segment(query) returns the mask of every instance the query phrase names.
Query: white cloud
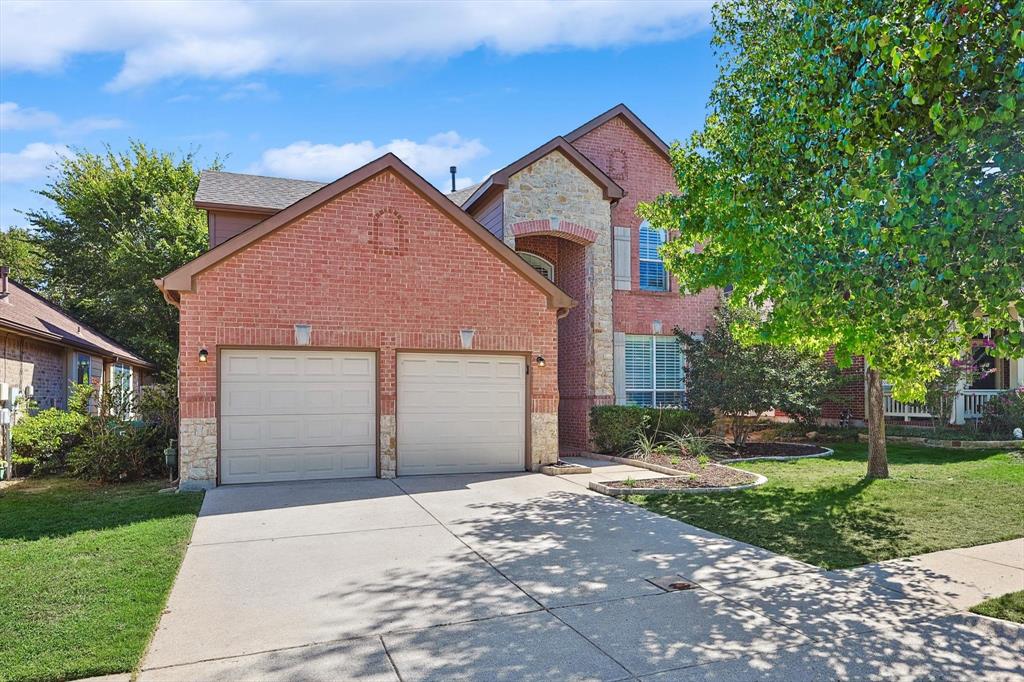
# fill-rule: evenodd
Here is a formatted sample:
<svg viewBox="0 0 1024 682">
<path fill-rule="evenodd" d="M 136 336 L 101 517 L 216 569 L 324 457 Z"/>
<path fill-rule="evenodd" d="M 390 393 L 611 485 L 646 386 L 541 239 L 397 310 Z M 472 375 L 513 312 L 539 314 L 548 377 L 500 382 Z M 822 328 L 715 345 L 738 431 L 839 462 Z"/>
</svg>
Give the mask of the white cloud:
<svg viewBox="0 0 1024 682">
<path fill-rule="evenodd" d="M 43 3 L 8 0 L 0 4 L 0 67 L 38 72 L 57 69 L 79 54 L 113 54 L 123 56 L 121 70 L 107 86 L 114 91 L 127 90 L 172 77 L 239 78 L 263 71 L 309 72 L 403 61 L 444 59 L 481 47 L 503 54 L 514 55 L 554 49 L 593 49 L 669 40 L 689 35 L 708 26 L 711 0 L 608 0 L 547 1 L 507 0 L 501 3 L 461 2 L 376 3 L 320 1 L 298 5 L 280 0 L 269 2 L 176 2 L 54 1 Z"/>
<path fill-rule="evenodd" d="M 122 127 L 125 123 L 120 119 L 108 117 L 88 117 L 77 119 L 65 124 L 57 114 L 33 108 L 22 107 L 16 102 L 2 102 L 0 106 L 0 130 L 25 130 L 44 129 L 52 131 L 59 137 L 80 137 L 96 131 L 114 129 Z"/>
<path fill-rule="evenodd" d="M 33 108 L 24 108 L 13 102 L 1 102 L 0 107 L 0 130 L 27 130 L 56 127 L 60 122 L 59 117 L 53 113 Z"/>
<path fill-rule="evenodd" d="M 15 183 L 38 179 L 46 176 L 49 166 L 64 156 L 68 156 L 72 154 L 71 150 L 64 145 L 37 142 L 28 144 L 20 152 L 0 152 L 0 183 Z"/>
<path fill-rule="evenodd" d="M 272 100 L 277 98 L 277 93 L 269 88 L 265 83 L 259 82 L 245 82 L 234 85 L 219 96 L 222 101 L 232 101 L 250 98 L 256 98 L 264 100 Z"/>
<path fill-rule="evenodd" d="M 339 144 L 317 144 L 307 141 L 298 141 L 281 148 L 272 148 L 264 151 L 259 161 L 249 171 L 286 177 L 332 181 L 388 152 L 392 152 L 418 172 L 428 178 L 447 174 L 449 166 L 466 163 L 485 155 L 489 150 L 477 139 L 465 139 L 456 132 L 452 131 L 432 136 L 422 143 L 406 139 L 396 139 L 382 145 L 367 141 Z"/>
</svg>

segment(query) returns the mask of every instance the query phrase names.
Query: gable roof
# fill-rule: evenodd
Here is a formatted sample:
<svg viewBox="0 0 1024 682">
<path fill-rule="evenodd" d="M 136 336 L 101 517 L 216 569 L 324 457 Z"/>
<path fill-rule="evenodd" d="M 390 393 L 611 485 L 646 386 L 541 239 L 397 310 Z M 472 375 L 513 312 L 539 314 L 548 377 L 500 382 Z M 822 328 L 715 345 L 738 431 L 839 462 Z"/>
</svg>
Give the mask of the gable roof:
<svg viewBox="0 0 1024 682">
<path fill-rule="evenodd" d="M 271 214 L 287 207 L 323 187 L 325 183 L 311 181 L 234 173 L 207 170 L 202 172 L 194 200 L 195 206 L 199 208 L 246 211 Z"/>
<path fill-rule="evenodd" d="M 178 304 L 181 291 L 194 291 L 195 276 L 218 263 L 374 176 L 389 170 L 397 174 L 419 194 L 466 231 L 493 254 L 506 263 L 545 294 L 551 309 L 568 309 L 575 305 L 574 300 L 530 266 L 509 247 L 478 223 L 392 153 L 383 156 L 323 187 L 217 246 L 154 282 L 171 304 Z"/>
<path fill-rule="evenodd" d="M 641 120 L 624 104 L 620 103 L 564 136 L 571 144 L 588 133 L 614 118 L 620 117 L 653 147 L 667 159 L 669 159 L 669 146 Z"/>
<path fill-rule="evenodd" d="M 559 151 L 571 162 L 600 187 L 605 199 L 617 200 L 622 198 L 625 194 L 624 190 L 592 162 L 568 142 L 564 137 L 558 136 L 494 173 L 478 187 L 474 193 L 463 203 L 463 207 L 468 210 L 483 199 L 488 198 L 506 187 L 510 177 L 542 158 L 555 151 Z"/>
<path fill-rule="evenodd" d="M 0 327 L 22 334 L 60 345 L 69 346 L 98 355 L 150 368 L 154 365 L 98 331 L 79 321 L 61 308 L 29 288 L 9 279 L 7 297 L 0 301 Z"/>
</svg>

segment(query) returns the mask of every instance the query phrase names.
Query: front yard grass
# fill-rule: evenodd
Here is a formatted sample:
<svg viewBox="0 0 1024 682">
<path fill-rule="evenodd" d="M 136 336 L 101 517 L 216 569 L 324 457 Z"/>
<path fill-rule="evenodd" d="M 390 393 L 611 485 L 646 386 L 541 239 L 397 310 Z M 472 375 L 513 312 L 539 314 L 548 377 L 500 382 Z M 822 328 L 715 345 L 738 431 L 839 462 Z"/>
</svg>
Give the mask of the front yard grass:
<svg viewBox="0 0 1024 682">
<path fill-rule="evenodd" d="M 1018 591 L 985 601 L 971 608 L 971 612 L 991 617 L 1024 624 L 1024 591 Z"/>
<path fill-rule="evenodd" d="M 843 568 L 945 549 L 1002 541 L 1024 536 L 1024 457 L 1018 452 L 948 450 L 909 445 L 888 445 L 891 479 L 866 481 L 867 444 L 843 443 L 831 445 L 837 453 L 830 457 L 779 462 L 743 462 L 734 466 L 766 475 L 768 484 L 746 491 L 710 495 L 632 496 L 629 500 L 660 514 L 829 569 Z"/>
<path fill-rule="evenodd" d="M 202 494 L 158 495 L 159 483 L 106 486 L 65 479 L 28 480 L 0 491 L 0 680 L 61 680 L 133 670 L 145 650 L 178 570 L 202 500 Z"/>
</svg>

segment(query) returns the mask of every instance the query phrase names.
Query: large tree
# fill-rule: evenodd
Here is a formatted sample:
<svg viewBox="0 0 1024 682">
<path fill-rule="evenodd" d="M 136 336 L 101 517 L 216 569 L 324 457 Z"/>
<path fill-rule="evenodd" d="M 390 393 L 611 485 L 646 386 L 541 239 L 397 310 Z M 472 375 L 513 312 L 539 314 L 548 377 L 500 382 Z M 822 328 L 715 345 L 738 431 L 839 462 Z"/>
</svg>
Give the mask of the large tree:
<svg viewBox="0 0 1024 682">
<path fill-rule="evenodd" d="M 152 281 L 199 255 L 207 246 L 207 226 L 203 214 L 191 205 L 199 178 L 192 153 L 177 158 L 172 154 L 153 151 L 140 142 L 132 142 L 128 151 L 96 154 L 81 151 L 60 161 L 54 180 L 38 193 L 54 202 L 56 209 L 31 211 L 26 214 L 34 230 L 32 235 L 42 254 L 46 294 L 69 311 L 153 362 L 163 371 L 174 370 L 177 351 L 177 310 L 165 302 Z"/>
<path fill-rule="evenodd" d="M 841 364 L 862 355 L 868 365 L 870 449 L 868 476 L 887 477 L 881 380 L 891 381 L 896 397 L 920 400 L 939 367 L 964 353 L 972 336 L 998 329 L 997 354 L 1024 355 L 1019 311 L 1024 313 L 1024 176 L 1024 3 L 983 0 L 723 0 L 715 6 L 713 43 L 720 61 L 704 129 L 672 151 L 678 191 L 640 209 L 654 224 L 679 233 L 664 249 L 668 265 L 686 291 L 733 284 L 733 300 L 769 310 L 766 324 L 740 331 L 761 340 L 823 351 L 833 347 Z"/>
<path fill-rule="evenodd" d="M 23 228 L 12 227 L 7 230 L 0 232 L 0 266 L 7 266 L 11 268 L 11 277 L 21 283 L 31 288 L 38 288 L 41 284 L 43 272 L 39 249 L 32 241 L 30 233 Z"/>
</svg>

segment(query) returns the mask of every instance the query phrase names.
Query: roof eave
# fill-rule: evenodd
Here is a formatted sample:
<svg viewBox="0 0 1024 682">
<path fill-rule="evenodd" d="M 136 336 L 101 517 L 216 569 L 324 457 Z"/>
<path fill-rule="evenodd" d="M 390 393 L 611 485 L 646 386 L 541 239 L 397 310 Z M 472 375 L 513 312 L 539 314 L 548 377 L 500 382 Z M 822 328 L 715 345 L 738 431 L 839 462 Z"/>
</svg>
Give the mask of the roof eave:
<svg viewBox="0 0 1024 682">
<path fill-rule="evenodd" d="M 194 206 L 199 209 L 208 210 L 216 210 L 249 213 L 264 215 L 272 215 L 282 210 L 277 208 L 227 203 L 204 201 L 193 201 Z"/>
</svg>

